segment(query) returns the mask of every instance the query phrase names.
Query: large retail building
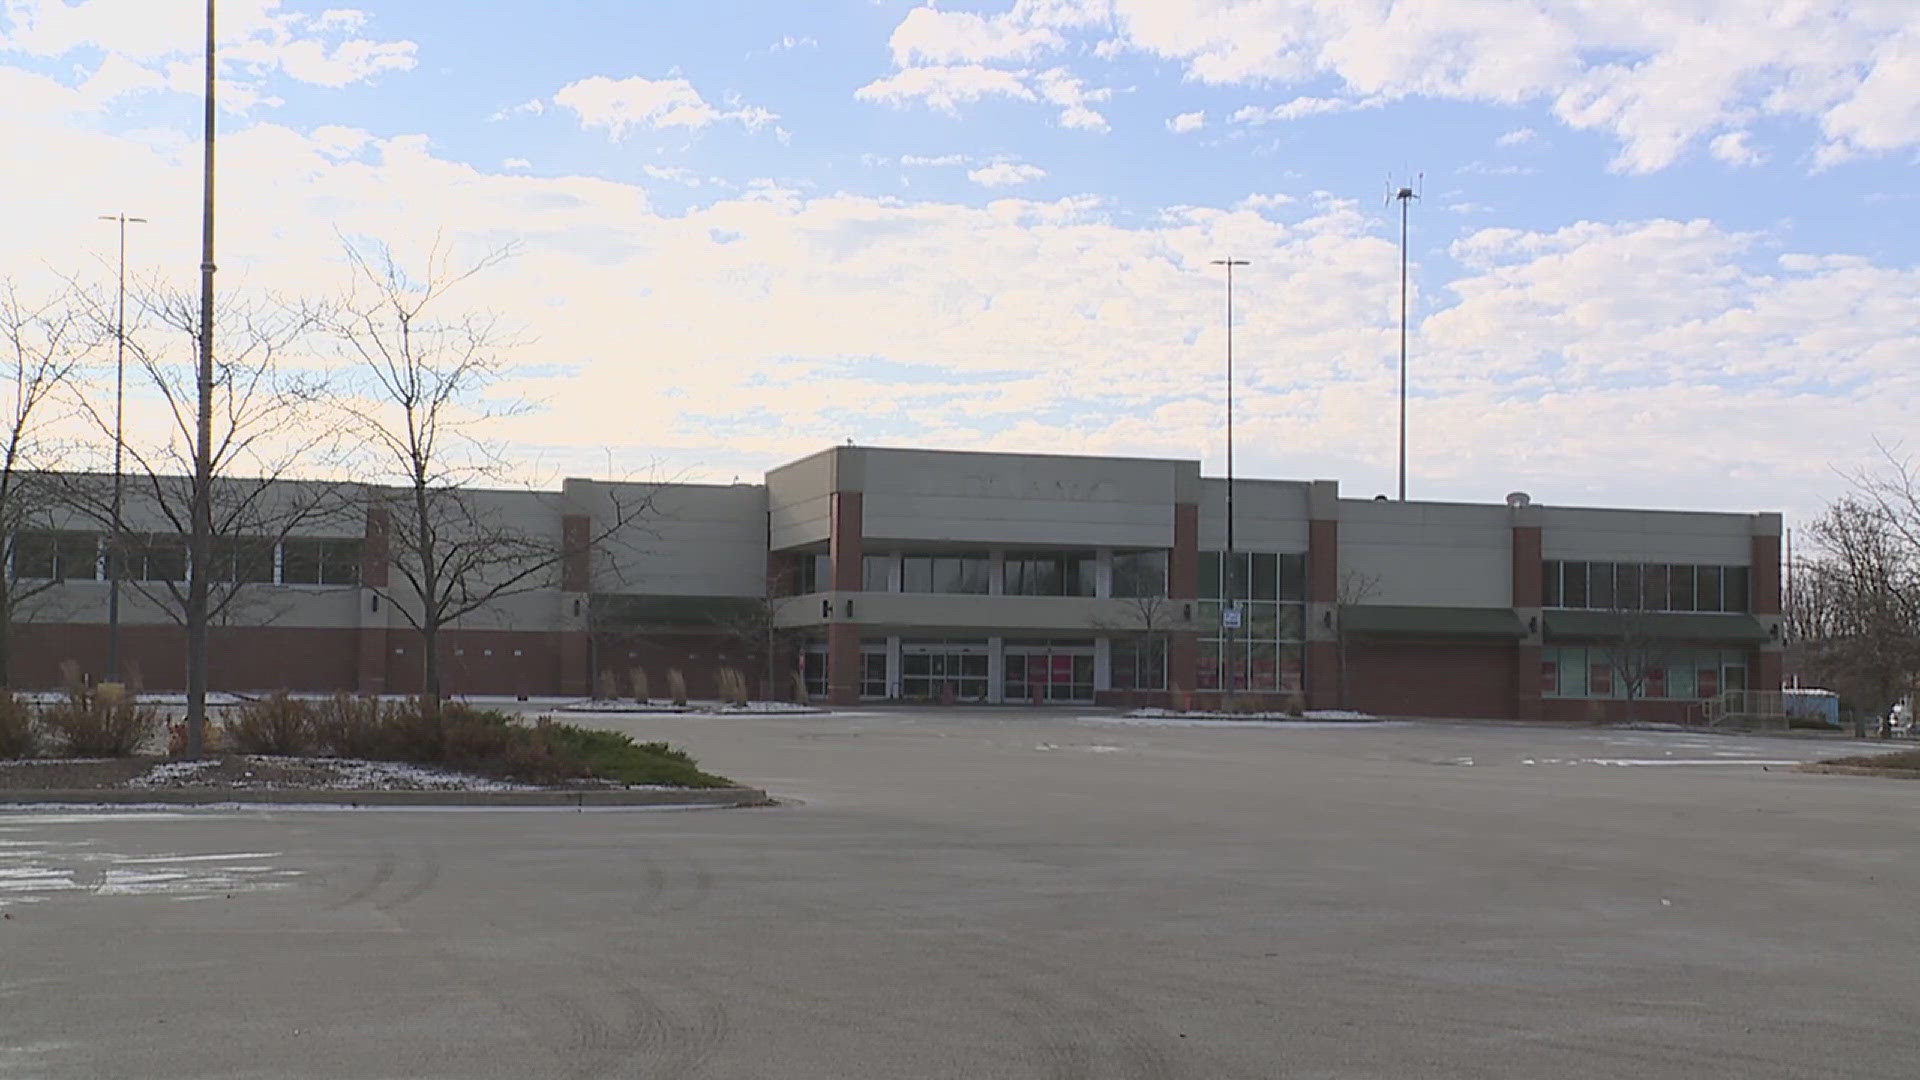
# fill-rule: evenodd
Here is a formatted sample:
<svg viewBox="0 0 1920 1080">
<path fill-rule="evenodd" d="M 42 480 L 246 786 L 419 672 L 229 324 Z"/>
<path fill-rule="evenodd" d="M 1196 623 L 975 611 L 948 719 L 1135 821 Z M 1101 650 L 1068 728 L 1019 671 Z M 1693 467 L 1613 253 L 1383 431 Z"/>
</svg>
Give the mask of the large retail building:
<svg viewBox="0 0 1920 1080">
<path fill-rule="evenodd" d="M 1215 705 L 1231 683 L 1237 700 L 1397 715 L 1589 719 L 1623 714 L 1682 720 L 1727 690 L 1778 688 L 1780 672 L 1780 515 L 1560 507 L 1514 497 L 1490 505 L 1343 498 L 1336 482 L 1242 479 L 1233 484 L 1233 552 L 1228 556 L 1228 484 L 1189 460 L 956 452 L 842 446 L 772 469 L 761 484 L 645 486 L 570 479 L 557 491 L 475 490 L 464 495 L 491 522 L 509 522 L 556 553 L 538 583 L 460 619 L 440 641 L 446 690 L 472 694 L 587 694 L 598 672 L 646 671 L 656 693 L 676 667 L 700 696 L 728 666 L 786 697 L 799 690 L 834 703 L 882 700 Z M 420 684 L 420 637 L 411 628 L 389 513 L 369 498 L 351 515 L 323 515 L 270 538 L 231 537 L 222 547 L 238 588 L 213 632 L 211 680 L 215 688 L 413 692 Z M 63 659 L 99 675 L 107 647 L 107 544 L 75 514 L 14 536 L 7 567 L 19 586 L 56 578 L 16 615 L 14 685 L 51 684 Z M 125 659 L 156 690 L 182 683 L 183 635 L 170 615 L 165 582 L 183 576 L 183 545 L 133 499 L 125 519 L 141 553 L 126 563 L 121 639 Z M 648 507 L 619 528 L 610 506 Z"/>
</svg>

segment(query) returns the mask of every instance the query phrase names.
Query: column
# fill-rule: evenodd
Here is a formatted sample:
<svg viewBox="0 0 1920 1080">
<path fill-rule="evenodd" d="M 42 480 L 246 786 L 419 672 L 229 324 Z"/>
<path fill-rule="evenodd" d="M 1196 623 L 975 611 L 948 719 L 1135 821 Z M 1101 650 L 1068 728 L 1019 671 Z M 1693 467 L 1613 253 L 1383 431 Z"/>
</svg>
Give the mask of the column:
<svg viewBox="0 0 1920 1080">
<path fill-rule="evenodd" d="M 1777 692 L 1782 686 L 1784 669 L 1781 582 L 1781 516 L 1776 513 L 1764 513 L 1753 516 L 1749 577 L 1751 612 L 1767 629 L 1769 638 L 1754 650 L 1749 658 L 1749 689 Z"/>
<path fill-rule="evenodd" d="M 591 518 L 583 514 L 562 515 L 561 606 L 557 626 L 559 636 L 558 653 L 557 692 L 570 697 L 592 694 L 594 673 L 588 601 L 591 588 Z M 535 686 L 528 686 L 527 692 L 537 693 Z"/>
<path fill-rule="evenodd" d="M 1199 504 L 1194 502 L 1174 504 L 1173 546 L 1169 553 L 1168 597 L 1175 614 L 1168 640 L 1168 691 L 1195 691 L 1197 683 L 1198 636 L 1192 619 L 1197 615 L 1199 572 Z M 1170 703 L 1177 709 L 1182 704 L 1176 700 Z"/>
<path fill-rule="evenodd" d="M 1514 664 L 1514 715 L 1516 719 L 1537 720 L 1543 717 L 1542 690 L 1542 630 L 1544 619 L 1542 603 L 1543 512 L 1538 506 L 1511 507 L 1512 559 L 1512 607 L 1528 633 L 1516 646 Z"/>
<path fill-rule="evenodd" d="M 386 507 L 375 505 L 368 508 L 364 529 L 361 556 L 357 636 L 356 691 L 363 694 L 380 694 L 386 692 L 389 655 L 389 604 L 377 594 L 388 587 L 390 576 L 390 518 Z"/>
<path fill-rule="evenodd" d="M 1340 572 L 1339 545 L 1339 497 L 1337 481 L 1313 480 L 1308 495 L 1307 607 L 1306 612 L 1305 683 L 1308 708 L 1323 709 L 1347 707 L 1342 700 L 1338 619 L 1342 618 L 1338 603 Z"/>
<path fill-rule="evenodd" d="M 846 605 L 850 602 L 846 594 L 859 592 L 863 585 L 863 526 L 862 493 L 836 490 L 831 496 L 829 552 L 833 592 L 828 631 L 828 663 L 829 703 L 836 705 L 851 705 L 859 702 L 860 637 L 858 625 L 849 620 Z"/>
</svg>

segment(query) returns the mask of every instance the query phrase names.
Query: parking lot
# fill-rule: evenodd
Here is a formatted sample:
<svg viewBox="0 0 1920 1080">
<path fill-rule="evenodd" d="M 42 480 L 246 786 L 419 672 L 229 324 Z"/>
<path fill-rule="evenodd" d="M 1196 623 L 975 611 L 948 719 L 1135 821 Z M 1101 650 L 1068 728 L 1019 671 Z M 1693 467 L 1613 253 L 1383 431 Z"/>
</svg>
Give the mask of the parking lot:
<svg viewBox="0 0 1920 1080">
<path fill-rule="evenodd" d="M 1844 748 L 1810 740 L 1448 723 L 1171 726 L 1046 711 L 861 711 L 827 717 L 610 717 L 605 724 L 690 748 L 706 767 L 771 791 L 783 806 L 731 811 L 223 810 L 124 813 L 0 812 L 0 1077 L 694 1077 L 795 1080 L 861 1077 L 1911 1077 L 1920 1054 L 1919 783 L 1793 773 L 1791 763 Z"/>
</svg>

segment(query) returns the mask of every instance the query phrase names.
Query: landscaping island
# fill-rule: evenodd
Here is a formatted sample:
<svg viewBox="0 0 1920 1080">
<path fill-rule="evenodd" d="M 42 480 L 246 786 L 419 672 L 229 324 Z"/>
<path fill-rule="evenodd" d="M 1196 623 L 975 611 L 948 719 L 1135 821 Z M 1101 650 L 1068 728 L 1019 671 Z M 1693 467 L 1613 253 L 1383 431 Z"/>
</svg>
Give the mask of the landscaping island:
<svg viewBox="0 0 1920 1080">
<path fill-rule="evenodd" d="M 277 694 L 237 706 L 227 720 L 208 724 L 205 757 L 184 760 L 185 725 L 165 722 L 159 706 L 119 687 L 70 684 L 62 698 L 40 706 L 0 694 L 0 803 L 312 803 L 342 805 L 756 805 L 768 802 L 765 793 L 701 770 L 689 754 L 660 742 L 638 742 L 622 733 L 558 723 L 545 716 L 527 724 L 510 715 L 457 702 L 389 701 L 343 694 L 317 701 Z M 152 754 L 164 734 L 168 754 Z"/>
<path fill-rule="evenodd" d="M 1906 779 L 1920 779 L 1920 749 L 1907 749 L 1889 752 L 1843 757 L 1807 763 L 1799 767 L 1802 771 L 1819 773 Z"/>
</svg>

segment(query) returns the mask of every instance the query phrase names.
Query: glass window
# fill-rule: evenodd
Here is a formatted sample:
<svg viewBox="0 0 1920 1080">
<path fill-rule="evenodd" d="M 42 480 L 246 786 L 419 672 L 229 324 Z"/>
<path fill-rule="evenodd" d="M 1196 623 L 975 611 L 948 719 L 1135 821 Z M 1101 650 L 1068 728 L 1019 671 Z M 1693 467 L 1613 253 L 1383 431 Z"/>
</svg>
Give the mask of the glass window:
<svg viewBox="0 0 1920 1080">
<path fill-rule="evenodd" d="M 1643 695 L 1648 698 L 1667 698 L 1666 669 L 1663 664 L 1656 662 L 1649 665 L 1646 671 L 1644 680 Z"/>
<path fill-rule="evenodd" d="M 1162 639 L 1151 639 L 1115 641 L 1111 650 L 1111 681 L 1114 689 L 1158 690 L 1166 688 L 1166 642 Z M 1010 673 L 1012 664 L 1017 658 L 1024 663 L 1024 657 L 1010 654 L 1007 658 Z"/>
<path fill-rule="evenodd" d="M 1249 596 L 1249 553 L 1236 551 L 1230 558 L 1223 556 L 1223 565 L 1227 567 L 1228 579 L 1225 584 L 1228 591 L 1224 598 L 1230 600 L 1246 600 Z"/>
<path fill-rule="evenodd" d="M 1299 641 L 1304 639 L 1305 606 L 1297 603 L 1286 603 L 1279 606 L 1279 638 L 1284 641 Z"/>
<path fill-rule="evenodd" d="M 924 594 L 934 592 L 933 565 L 933 557 L 909 555 L 902 558 L 902 592 Z"/>
<path fill-rule="evenodd" d="M 1694 566 L 1682 564 L 1676 564 L 1669 567 L 1669 610 L 1680 612 L 1690 612 L 1695 610 L 1694 581 Z"/>
<path fill-rule="evenodd" d="M 1596 657 L 1590 658 L 1589 665 L 1588 685 L 1591 696 L 1598 697 L 1609 697 L 1612 692 L 1612 667 Z"/>
<path fill-rule="evenodd" d="M 1274 553 L 1257 552 L 1250 554 L 1251 572 L 1251 583 L 1247 598 L 1255 600 L 1273 600 L 1278 598 L 1279 590 L 1277 557 Z"/>
<path fill-rule="evenodd" d="M 1550 653 L 1543 656 L 1541 672 L 1542 693 L 1546 696 L 1559 696 L 1559 664 L 1556 656 Z"/>
<path fill-rule="evenodd" d="M 289 538 L 281 544 L 281 582 L 288 584 L 319 584 L 322 580 L 322 553 L 319 541 L 305 539 Z"/>
<path fill-rule="evenodd" d="M 831 555 L 823 554 L 804 554 L 797 556 L 795 595 L 801 595 L 832 590 Z"/>
<path fill-rule="evenodd" d="M 1586 602 L 1588 608 L 1605 610 L 1615 606 L 1614 576 L 1614 564 L 1605 562 L 1589 562 L 1588 587 Z"/>
<path fill-rule="evenodd" d="M 1561 607 L 1561 563 L 1555 559 L 1542 562 L 1542 606 L 1547 607 Z"/>
<path fill-rule="evenodd" d="M 1588 671 L 1586 649 L 1576 648 L 1560 648 L 1561 697 L 1581 698 L 1587 696 L 1587 677 Z"/>
<path fill-rule="evenodd" d="M 187 579 L 188 545 L 186 538 L 171 534 L 151 534 L 139 539 L 140 550 L 137 554 L 141 564 L 139 571 L 140 580 L 181 582 Z M 129 569 L 133 568 L 134 553 L 129 554 Z"/>
<path fill-rule="evenodd" d="M 1221 594 L 1220 561 L 1222 553 L 1210 551 L 1200 552 L 1198 595 L 1204 598 L 1219 598 Z"/>
<path fill-rule="evenodd" d="M 1095 594 L 1095 559 L 1092 553 L 1050 553 L 1046 554 L 1010 555 L 1005 560 L 1005 590 L 1008 594 L 1036 596 L 1091 596 Z"/>
<path fill-rule="evenodd" d="M 12 573 L 17 578 L 50 579 L 56 577 L 56 553 L 57 547 L 55 534 L 47 532 L 20 532 L 12 538 Z"/>
<path fill-rule="evenodd" d="M 1166 596 L 1167 582 L 1168 553 L 1163 550 L 1154 551 L 1118 552 L 1113 554 L 1112 596 L 1125 598 Z"/>
<path fill-rule="evenodd" d="M 961 594 L 987 594 L 990 590 L 990 558 L 983 554 L 939 558 L 935 565 L 935 585 L 938 592 Z"/>
<path fill-rule="evenodd" d="M 1279 600 L 1301 602 L 1306 601 L 1306 555 L 1297 553 L 1279 555 L 1280 591 Z"/>
<path fill-rule="evenodd" d="M 1645 610 L 1660 611 L 1668 609 L 1669 601 L 1668 567 L 1664 564 L 1649 564 L 1642 567 L 1642 586 Z"/>
<path fill-rule="evenodd" d="M 892 589 L 892 575 L 897 556 L 890 555 L 867 555 L 863 557 L 863 590 L 873 592 L 886 592 Z"/>
<path fill-rule="evenodd" d="M 58 560 L 58 576 L 67 580 L 96 580 L 99 575 L 99 538 L 89 533 L 64 532 L 57 534 Z"/>
<path fill-rule="evenodd" d="M 1563 601 L 1565 607 L 1577 609 L 1587 607 L 1587 564 L 1583 562 L 1567 562 L 1563 564 Z"/>
<path fill-rule="evenodd" d="M 863 650 L 861 657 L 861 676 L 860 695 L 865 698 L 885 698 L 887 694 L 887 655 L 885 651 Z"/>
<path fill-rule="evenodd" d="M 1642 567 L 1638 564 L 1622 563 L 1615 566 L 1615 598 L 1617 606 L 1622 610 L 1631 611 L 1644 610 L 1642 587 Z"/>
<path fill-rule="evenodd" d="M 362 541 L 358 539 L 338 539 L 322 541 L 322 583 L 333 585 L 359 585 L 362 556 Z"/>
<path fill-rule="evenodd" d="M 1749 568 L 1744 566 L 1730 566 L 1722 569 L 1723 583 L 1722 610 L 1729 612 L 1746 612 L 1751 611 L 1749 589 Z"/>
<path fill-rule="evenodd" d="M 1721 570 L 1720 566 L 1700 566 L 1695 569 L 1697 603 L 1696 610 L 1703 612 L 1716 612 L 1722 610 Z"/>
</svg>

